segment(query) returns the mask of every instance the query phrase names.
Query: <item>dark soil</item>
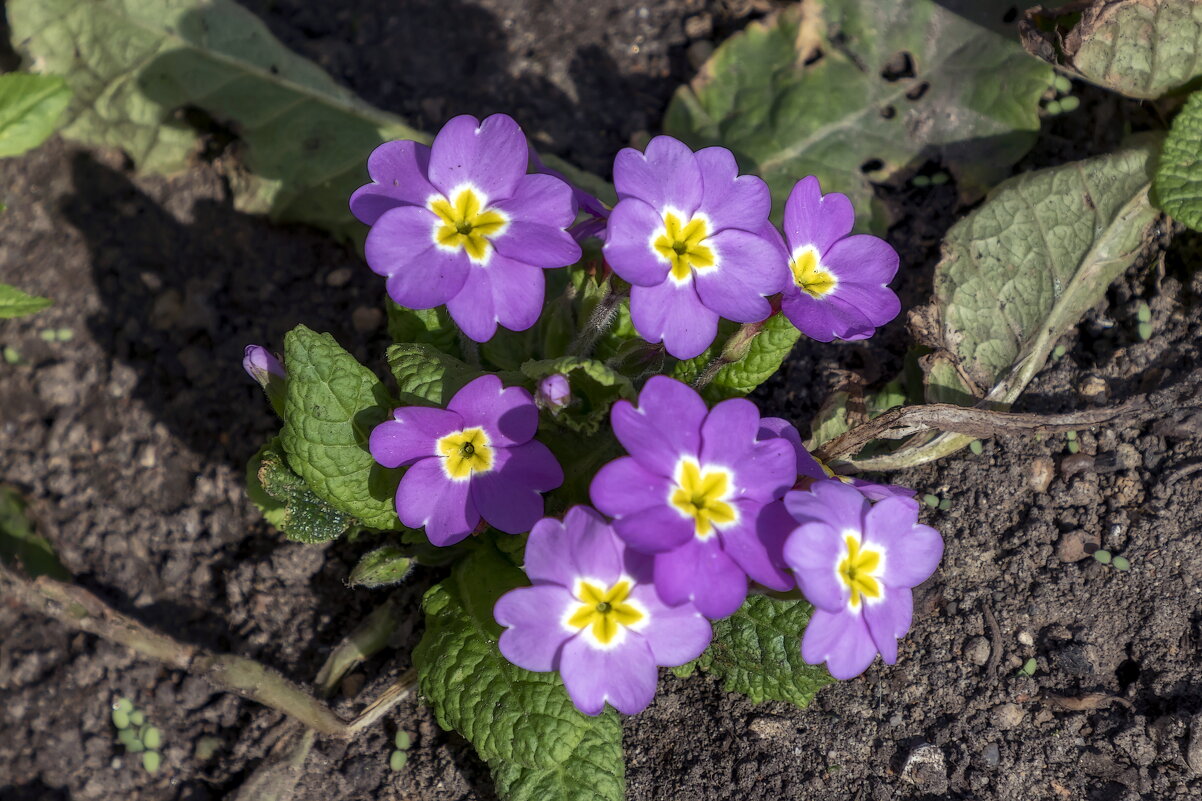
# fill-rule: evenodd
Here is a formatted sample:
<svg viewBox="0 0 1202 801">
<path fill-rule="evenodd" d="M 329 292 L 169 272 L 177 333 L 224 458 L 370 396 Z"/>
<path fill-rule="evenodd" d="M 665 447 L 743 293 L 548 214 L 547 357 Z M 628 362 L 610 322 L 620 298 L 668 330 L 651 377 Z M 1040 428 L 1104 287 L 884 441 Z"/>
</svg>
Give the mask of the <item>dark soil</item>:
<svg viewBox="0 0 1202 801">
<path fill-rule="evenodd" d="M 630 799 L 656 799 L 1143 799 L 1199 798 L 1202 781 L 1186 764 L 1189 725 L 1202 726 L 1202 416 L 1180 416 L 1079 434 L 1082 457 L 1068 459 L 1065 438 L 1007 438 L 891 479 L 951 501 L 948 511 L 923 511 L 947 540 L 945 564 L 917 593 L 915 625 L 894 668 L 878 664 L 858 679 L 824 689 L 808 711 L 726 695 L 713 679 L 664 677 L 652 708 L 625 722 Z M 204 164 L 173 178 L 133 175 L 122 155 L 53 142 L 26 156 L 0 162 L 0 280 L 55 299 L 55 307 L 30 319 L 0 323 L 0 341 L 21 353 L 21 365 L 0 365 L 0 478 L 29 496 L 38 525 L 79 581 L 122 611 L 185 641 L 257 658 L 301 682 L 311 682 L 328 652 L 383 596 L 343 586 L 363 543 L 306 546 L 289 542 L 264 524 L 243 495 L 244 462 L 276 428 L 266 403 L 239 366 L 246 342 L 274 346 L 296 322 L 331 332 L 361 358 L 379 367 L 384 341 L 380 284 L 356 256 L 317 231 L 277 226 L 234 212 L 219 176 Z M 452 113 L 512 112 L 546 148 L 602 173 L 618 148 L 656 128 L 670 94 L 714 41 L 766 10 L 769 4 L 678 0 L 659 3 L 467 0 L 324 3 L 251 2 L 280 37 L 368 99 L 431 129 Z M 14 607 L 0 605 L 0 797 L 7 801 L 55 799 L 218 799 L 232 793 L 271 749 L 280 715 Z M 1199 237 L 1158 230 L 1138 262 L 1064 343 L 1068 352 L 1041 373 L 1019 405 L 1029 411 L 1068 411 L 1160 389 L 1196 401 L 1201 389 L 1202 280 Z M 299 800 L 492 799 L 487 771 L 463 740 L 441 731 L 426 708 L 409 700 L 375 731 L 348 745 L 322 741 L 308 762 Z M 865 346 L 799 345 L 783 372 L 758 394 L 765 408 L 806 425 L 825 394 L 854 368 L 872 380 L 894 373 L 905 343 L 904 319 Z M 900 220 L 890 234 L 906 265 L 898 287 L 908 307 L 924 301 L 942 233 L 959 212 L 952 186 L 917 189 L 901 183 L 881 190 Z M 1112 146 L 1116 101 L 1097 95 L 1075 114 L 1049 123 L 1026 167 L 1058 163 Z M 164 733 L 164 768 L 151 777 L 114 740 L 108 704 L 128 695 Z M 404 669 L 421 630 L 417 602 L 436 571 L 413 577 L 405 601 L 412 614 L 389 651 L 360 670 L 367 698 Z M 407 768 L 388 770 L 389 735 L 399 726 L 415 735 Z M 1155 332 L 1146 343 L 1136 335 L 1135 302 L 1152 307 Z M 1096 546 L 1128 558 L 1125 573 L 1083 555 Z M 70 341 L 46 342 L 40 331 L 70 327 Z M 1055 472 L 1046 487 L 1035 481 L 1046 462 Z M 197 758 L 206 738 L 217 738 L 215 754 Z M 1033 657 L 1033 677 L 1018 672 Z"/>
</svg>

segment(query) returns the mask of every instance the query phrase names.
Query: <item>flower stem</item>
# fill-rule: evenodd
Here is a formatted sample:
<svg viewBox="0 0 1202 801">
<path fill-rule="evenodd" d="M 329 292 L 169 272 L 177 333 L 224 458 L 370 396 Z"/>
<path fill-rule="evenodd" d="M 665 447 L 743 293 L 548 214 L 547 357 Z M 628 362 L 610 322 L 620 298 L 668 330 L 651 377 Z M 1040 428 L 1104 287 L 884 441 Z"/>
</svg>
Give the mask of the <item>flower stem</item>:
<svg viewBox="0 0 1202 801">
<path fill-rule="evenodd" d="M 626 292 L 614 288 L 612 276 L 604 282 L 601 298 L 597 302 L 584 326 L 580 329 L 568 350 L 570 356 L 585 357 L 590 354 L 599 338 L 611 328 L 617 317 L 617 311 Z"/>
<path fill-rule="evenodd" d="M 711 360 L 692 383 L 693 388 L 699 391 L 708 385 L 722 368 L 739 361 L 747 355 L 754 340 L 761 332 L 765 326 L 766 320 L 753 323 L 745 323 L 728 339 L 719 355 Z"/>
</svg>

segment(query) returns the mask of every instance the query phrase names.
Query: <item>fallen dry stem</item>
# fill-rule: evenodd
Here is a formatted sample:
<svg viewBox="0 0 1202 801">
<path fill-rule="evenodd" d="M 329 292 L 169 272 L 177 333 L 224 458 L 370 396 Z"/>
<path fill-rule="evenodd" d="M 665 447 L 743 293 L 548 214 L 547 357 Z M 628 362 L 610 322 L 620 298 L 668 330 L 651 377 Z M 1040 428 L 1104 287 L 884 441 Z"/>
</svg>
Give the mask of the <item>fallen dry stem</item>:
<svg viewBox="0 0 1202 801">
<path fill-rule="evenodd" d="M 1144 397 L 1117 406 L 1063 414 L 1016 413 L 965 407 L 952 404 L 927 404 L 895 408 L 834 438 L 815 449 L 814 455 L 826 463 L 857 454 L 868 442 L 878 439 L 899 439 L 930 430 L 946 431 L 981 438 L 1016 434 L 1025 435 L 1054 433 L 1116 423 L 1133 424 L 1161 415 L 1164 411 L 1150 405 Z"/>
<path fill-rule="evenodd" d="M 354 720 L 346 721 L 306 690 L 270 668 L 248 658 L 230 654 L 222 654 L 174 640 L 118 612 L 84 588 L 43 576 L 31 581 L 0 564 L 0 596 L 12 599 L 31 610 L 43 613 L 75 628 L 123 645 L 145 656 L 208 681 L 216 687 L 278 710 L 323 735 L 349 739 L 376 721 L 412 691 L 417 678 L 413 669 L 405 673 Z"/>
</svg>

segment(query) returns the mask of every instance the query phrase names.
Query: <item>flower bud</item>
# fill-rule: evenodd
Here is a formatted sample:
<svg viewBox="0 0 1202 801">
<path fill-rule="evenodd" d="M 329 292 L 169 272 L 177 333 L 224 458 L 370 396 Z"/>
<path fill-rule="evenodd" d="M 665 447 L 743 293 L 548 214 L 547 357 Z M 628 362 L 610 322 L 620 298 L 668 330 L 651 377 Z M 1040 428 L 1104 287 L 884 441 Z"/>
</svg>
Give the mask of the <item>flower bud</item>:
<svg viewBox="0 0 1202 801">
<path fill-rule="evenodd" d="M 556 373 L 541 380 L 538 386 L 536 400 L 539 406 L 547 409 L 554 413 L 567 406 L 571 399 L 570 386 L 566 375 Z"/>
<path fill-rule="evenodd" d="M 277 358 L 260 345 L 247 345 L 244 354 L 243 366 L 248 375 L 264 389 L 274 410 L 282 417 L 287 383 L 287 373 Z"/>
</svg>

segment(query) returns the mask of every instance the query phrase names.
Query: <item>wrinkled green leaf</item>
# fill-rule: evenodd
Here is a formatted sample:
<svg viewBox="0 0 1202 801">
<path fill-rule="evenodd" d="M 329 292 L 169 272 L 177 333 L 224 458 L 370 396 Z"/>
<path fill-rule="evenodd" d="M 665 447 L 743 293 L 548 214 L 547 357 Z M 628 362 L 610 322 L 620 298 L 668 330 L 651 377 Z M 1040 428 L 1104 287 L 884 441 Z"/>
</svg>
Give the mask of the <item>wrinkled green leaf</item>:
<svg viewBox="0 0 1202 801">
<path fill-rule="evenodd" d="M 389 347 L 387 353 L 388 364 L 396 380 L 403 404 L 445 406 L 460 388 L 480 375 L 480 371 L 430 345 L 419 343 L 401 343 Z"/>
<path fill-rule="evenodd" d="M 748 394 L 776 372 L 800 336 L 800 332 L 780 313 L 768 317 L 759 333 L 752 340 L 744 356 L 720 368 L 701 394 L 711 402 Z M 698 357 L 677 363 L 672 371 L 671 376 L 691 384 L 703 373 L 713 360 L 723 355 L 731 338 L 738 336 L 740 326 L 723 320 L 714 344 Z"/>
<path fill-rule="evenodd" d="M 948 230 L 934 278 L 935 330 L 926 333 L 934 350 L 957 362 L 970 381 L 986 389 L 985 400 L 1004 408 L 1014 401 L 1044 364 L 1056 341 L 1105 295 L 1108 285 L 1132 264 L 1157 213 L 1149 201 L 1150 159 L 1158 143 L 1146 140 L 1115 153 L 1013 177 L 992 191 L 984 204 Z M 896 454 L 857 462 L 862 470 L 895 469 L 939 458 L 970 443 L 972 437 L 945 433 L 918 448 L 900 449 Z"/>
<path fill-rule="evenodd" d="M 807 450 L 811 451 L 849 430 L 851 426 L 848 413 L 848 405 L 850 401 L 850 394 L 846 391 L 839 390 L 827 396 L 819 410 L 811 421 L 811 434 L 809 440 L 805 443 Z"/>
<path fill-rule="evenodd" d="M 1202 73 L 1202 4 L 1194 0 L 1097 0 L 1082 11 L 1079 6 L 1048 10 L 1039 7 L 1029 10 L 1020 28 L 1023 44 L 1030 52 L 1087 81 L 1131 97 L 1154 99 L 1194 82 Z M 1065 30 L 1065 21 L 1072 27 Z"/>
<path fill-rule="evenodd" d="M 52 301 L 47 298 L 30 295 L 10 285 L 0 283 L 0 319 L 13 318 L 25 316 L 38 312 L 52 305 Z"/>
<path fill-rule="evenodd" d="M 51 544 L 43 537 L 37 534 L 26 512 L 26 502 L 15 489 L 0 485 L 0 562 L 19 565 L 31 578 L 44 575 L 63 581 L 69 580 L 71 575 L 58 559 Z"/>
<path fill-rule="evenodd" d="M 517 668 L 502 657 L 496 645 L 500 631 L 491 614 L 497 598 L 511 588 L 525 584 L 525 576 L 486 540 L 468 557 L 456 564 L 449 579 L 433 587 L 425 596 L 426 631 L 413 655 L 423 696 L 431 703 L 440 725 L 464 735 L 493 770 L 502 799 L 621 799 L 624 785 L 620 723 L 612 709 L 593 719 L 575 709 L 556 673 L 534 673 Z"/>
<path fill-rule="evenodd" d="M 610 409 L 613 403 L 621 398 L 635 401 L 637 394 L 630 379 L 598 361 L 571 356 L 565 356 L 561 358 L 532 361 L 528 361 L 521 366 L 521 372 L 535 382 L 555 374 L 564 374 L 568 379 L 572 395 L 571 403 L 556 415 L 556 420 L 562 424 L 587 435 L 595 434 L 608 419 Z"/>
<path fill-rule="evenodd" d="M 343 534 L 354 525 L 354 518 L 338 510 L 315 495 L 302 478 L 289 467 L 279 439 L 276 438 L 257 453 L 248 463 L 248 494 L 263 512 L 265 519 L 290 539 L 306 543 L 318 543 L 334 539 Z"/>
<path fill-rule="evenodd" d="M 285 359 L 289 374 L 284 425 L 281 438 L 289 463 L 319 498 L 371 528 L 394 529 L 400 526 L 394 510 L 394 496 L 400 474 L 377 465 L 368 450 L 368 440 L 372 429 L 387 417 L 392 405 L 385 389 L 374 374 L 338 345 L 330 334 L 319 334 L 302 325 L 293 329 L 285 336 Z"/>
<path fill-rule="evenodd" d="M 389 586 L 397 584 L 404 580 L 411 570 L 413 561 L 402 549 L 391 545 L 385 545 L 364 555 L 350 574 L 349 583 L 352 587 L 359 586 L 374 588 Z"/>
<path fill-rule="evenodd" d="M 721 145 L 733 150 L 744 172 L 757 173 L 770 184 L 777 213 L 797 179 L 816 174 L 825 190 L 848 194 L 857 210 L 857 225 L 881 231 L 887 222 L 879 209 L 873 209 L 871 184 L 934 159 L 953 172 L 964 195 L 975 196 L 997 180 L 1033 145 L 1039 127 L 1038 100 L 1052 80 L 1051 69 L 1026 55 L 1001 19 L 1013 4 L 1006 0 L 912 0 L 902 3 L 873 0 L 818 0 L 790 9 L 766 23 L 753 23 L 721 45 L 693 82 L 677 91 L 666 115 L 664 129 L 694 146 Z"/>
<path fill-rule="evenodd" d="M 727 691 L 745 694 L 756 704 L 765 700 L 785 701 L 803 708 L 808 706 L 817 691 L 834 680 L 824 667 L 805 664 L 800 653 L 801 637 L 812 615 L 812 606 L 802 600 L 780 600 L 762 595 L 751 595 L 733 616 L 714 622 L 714 640 L 697 661 L 700 668 L 721 678 Z"/>
<path fill-rule="evenodd" d="M 53 133 L 71 95 L 63 78 L 51 75 L 36 75 L 20 73 L 0 74 L 0 158 L 19 155 L 39 145 Z"/>
<path fill-rule="evenodd" d="M 460 353 L 457 331 L 444 306 L 433 309 L 416 310 L 403 307 L 388 299 L 386 303 L 389 334 L 395 343 L 416 343 L 428 345 L 445 353 L 458 357 Z"/>
<path fill-rule="evenodd" d="M 1196 231 L 1202 231 L 1202 92 L 1192 95 L 1186 105 L 1174 120 L 1161 152 L 1154 180 L 1154 199 L 1165 212 Z"/>
<path fill-rule="evenodd" d="M 949 354 L 942 352 L 931 354 L 920 359 L 924 372 L 924 400 L 928 403 L 949 403 L 966 406 L 974 405 L 978 399 L 962 378 L 954 360 Z"/>
</svg>

